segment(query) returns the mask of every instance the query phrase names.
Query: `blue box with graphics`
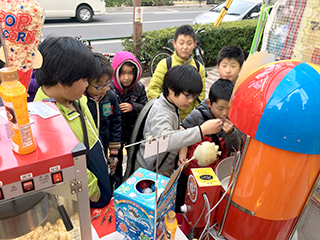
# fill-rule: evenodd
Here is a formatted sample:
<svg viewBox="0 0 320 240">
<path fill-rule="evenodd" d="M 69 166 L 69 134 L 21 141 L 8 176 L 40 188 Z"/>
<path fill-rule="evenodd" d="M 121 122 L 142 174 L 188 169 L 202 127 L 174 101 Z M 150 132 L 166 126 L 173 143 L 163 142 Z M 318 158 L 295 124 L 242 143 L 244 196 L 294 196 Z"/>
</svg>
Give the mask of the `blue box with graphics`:
<svg viewBox="0 0 320 240">
<path fill-rule="evenodd" d="M 116 230 L 124 235 L 128 235 L 131 239 L 154 240 L 155 209 L 157 212 L 156 239 L 164 239 L 164 218 L 169 210 L 174 210 L 176 193 L 177 182 L 180 172 L 178 172 L 170 179 L 159 174 L 158 177 L 158 205 L 156 210 L 155 207 L 155 193 L 154 184 L 156 179 L 156 175 L 154 172 L 141 168 L 139 168 L 132 176 L 114 191 L 115 214 Z"/>
</svg>

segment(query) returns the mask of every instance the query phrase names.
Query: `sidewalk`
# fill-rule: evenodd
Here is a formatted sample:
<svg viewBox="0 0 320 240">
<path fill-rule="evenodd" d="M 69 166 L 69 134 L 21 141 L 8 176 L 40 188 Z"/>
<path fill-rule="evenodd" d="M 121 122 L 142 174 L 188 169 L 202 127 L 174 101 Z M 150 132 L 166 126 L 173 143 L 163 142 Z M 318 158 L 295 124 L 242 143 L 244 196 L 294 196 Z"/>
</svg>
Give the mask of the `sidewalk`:
<svg viewBox="0 0 320 240">
<path fill-rule="evenodd" d="M 206 69 L 207 73 L 206 84 L 206 96 L 208 96 L 209 90 L 211 86 L 219 77 L 219 75 L 216 69 L 216 66 L 212 66 L 214 67 L 207 67 Z M 150 76 L 148 77 L 144 77 L 140 79 L 140 82 L 143 83 L 147 90 L 147 87 L 150 81 L 151 77 Z"/>
</svg>

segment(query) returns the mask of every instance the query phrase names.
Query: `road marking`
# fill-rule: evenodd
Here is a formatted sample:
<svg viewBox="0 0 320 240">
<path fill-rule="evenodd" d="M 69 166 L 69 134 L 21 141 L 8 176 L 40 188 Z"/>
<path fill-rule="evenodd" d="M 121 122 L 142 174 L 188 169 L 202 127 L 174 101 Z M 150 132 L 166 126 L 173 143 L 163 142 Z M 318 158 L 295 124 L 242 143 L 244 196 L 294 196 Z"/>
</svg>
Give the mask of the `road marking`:
<svg viewBox="0 0 320 240">
<path fill-rule="evenodd" d="M 143 14 L 169 14 L 182 13 L 180 14 L 187 13 L 202 13 L 207 11 L 209 10 L 189 11 L 181 12 L 181 11 L 170 9 L 165 10 L 167 11 L 155 11 L 149 12 L 145 10 L 144 9 Z M 132 13 L 134 12 L 129 11 L 125 12 L 107 12 L 104 14 L 109 15 L 123 15 L 134 14 Z"/>
<path fill-rule="evenodd" d="M 103 40 L 99 41 L 91 41 L 91 45 L 94 45 L 92 46 L 97 45 L 109 44 L 116 43 L 120 43 L 124 40 L 108 40 L 102 41 Z"/>
<path fill-rule="evenodd" d="M 176 13 L 181 11 L 170 9 L 166 9 L 167 11 L 175 13 Z M 156 13 L 156 12 L 155 11 L 155 13 Z"/>
<path fill-rule="evenodd" d="M 81 23 L 69 24 L 60 24 L 48 25 L 44 24 L 43 28 L 54 28 L 73 27 L 86 27 L 99 26 L 103 26 L 126 25 L 131 25 L 133 24 L 132 20 L 131 22 L 112 23 L 89 23 L 85 24 Z M 141 23 L 146 24 L 159 23 L 178 22 L 191 21 L 194 19 L 173 19 L 171 20 L 153 21 L 144 21 Z"/>
<path fill-rule="evenodd" d="M 159 15 L 166 14 L 170 14 L 185 13 L 203 13 L 206 11 L 195 11 L 181 12 L 176 11 L 174 12 L 155 12 L 152 14 Z M 172 11 L 174 11 L 173 9 Z M 145 14 L 144 12 L 143 14 Z"/>
</svg>

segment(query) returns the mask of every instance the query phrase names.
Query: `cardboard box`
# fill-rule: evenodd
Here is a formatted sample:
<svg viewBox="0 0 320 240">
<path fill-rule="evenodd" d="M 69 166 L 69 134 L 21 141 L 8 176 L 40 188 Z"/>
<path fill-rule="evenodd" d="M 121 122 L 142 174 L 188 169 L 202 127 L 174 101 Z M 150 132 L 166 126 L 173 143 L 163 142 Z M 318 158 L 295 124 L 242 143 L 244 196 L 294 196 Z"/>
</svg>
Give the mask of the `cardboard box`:
<svg viewBox="0 0 320 240">
<path fill-rule="evenodd" d="M 164 218 L 169 210 L 174 210 L 175 204 L 177 181 L 181 171 L 180 167 L 170 179 L 159 174 L 158 177 L 158 199 L 157 208 L 155 208 L 155 193 L 154 188 L 150 187 L 150 186 L 156 179 L 156 173 L 142 168 L 139 168 L 131 177 L 115 190 L 114 194 L 116 230 L 124 235 L 128 235 L 132 239 L 154 240 L 155 211 L 157 215 L 156 220 L 156 232 L 157 236 L 156 239 L 164 239 Z M 149 183 L 149 188 L 154 191 L 151 193 L 143 193 L 140 187 L 144 188 Z"/>
</svg>

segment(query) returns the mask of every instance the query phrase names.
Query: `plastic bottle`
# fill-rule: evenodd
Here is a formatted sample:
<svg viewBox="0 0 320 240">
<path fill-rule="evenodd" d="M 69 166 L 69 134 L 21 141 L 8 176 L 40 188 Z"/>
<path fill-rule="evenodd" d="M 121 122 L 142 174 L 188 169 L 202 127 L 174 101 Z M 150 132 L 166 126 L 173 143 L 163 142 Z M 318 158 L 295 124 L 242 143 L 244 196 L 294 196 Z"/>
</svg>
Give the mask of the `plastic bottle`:
<svg viewBox="0 0 320 240">
<path fill-rule="evenodd" d="M 175 238 L 175 233 L 178 225 L 176 217 L 176 213 L 173 211 L 169 211 L 166 217 L 165 216 L 166 239 L 169 240 L 174 240 Z"/>
<path fill-rule="evenodd" d="M 11 135 L 12 142 L 12 146 L 13 150 L 19 154 L 27 154 L 33 152 L 36 148 L 36 144 L 34 140 L 32 135 L 28 112 L 27 105 L 27 96 L 26 89 L 21 82 L 20 84 L 18 73 L 16 67 L 8 67 L 0 69 L 0 78 L 2 82 L 0 86 L 0 93 L 9 123 Z"/>
</svg>

